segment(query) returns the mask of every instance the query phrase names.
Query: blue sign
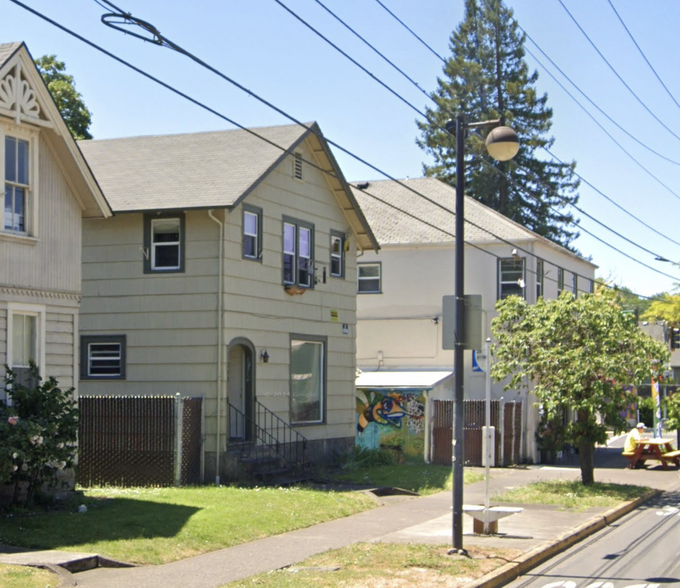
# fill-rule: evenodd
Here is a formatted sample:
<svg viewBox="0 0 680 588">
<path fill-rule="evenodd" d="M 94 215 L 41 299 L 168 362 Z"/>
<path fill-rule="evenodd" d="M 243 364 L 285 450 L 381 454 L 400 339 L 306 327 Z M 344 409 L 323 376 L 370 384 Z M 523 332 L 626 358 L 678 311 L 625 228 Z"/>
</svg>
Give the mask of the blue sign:
<svg viewBox="0 0 680 588">
<path fill-rule="evenodd" d="M 480 366 L 478 361 L 477 356 L 478 351 L 476 349 L 472 351 L 472 371 L 475 372 L 479 372 L 483 373 L 484 371 L 481 366 Z"/>
</svg>

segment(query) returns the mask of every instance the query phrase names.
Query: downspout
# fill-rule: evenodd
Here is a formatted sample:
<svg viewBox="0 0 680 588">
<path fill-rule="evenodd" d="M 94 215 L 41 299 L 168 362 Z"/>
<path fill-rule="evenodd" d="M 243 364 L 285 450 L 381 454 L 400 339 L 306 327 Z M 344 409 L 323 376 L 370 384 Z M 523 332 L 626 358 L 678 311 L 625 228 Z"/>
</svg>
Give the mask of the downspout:
<svg viewBox="0 0 680 588">
<path fill-rule="evenodd" d="M 218 273 L 219 277 L 218 289 L 217 322 L 218 328 L 217 359 L 216 403 L 217 407 L 216 454 L 216 464 L 215 485 L 220 486 L 220 469 L 221 427 L 221 394 L 223 378 L 223 330 L 222 326 L 223 304 L 223 271 L 224 249 L 224 240 L 223 236 L 224 228 L 224 224 L 213 215 L 213 211 L 209 209 L 208 216 L 219 225 L 219 250 L 218 257 L 219 269 Z"/>
</svg>

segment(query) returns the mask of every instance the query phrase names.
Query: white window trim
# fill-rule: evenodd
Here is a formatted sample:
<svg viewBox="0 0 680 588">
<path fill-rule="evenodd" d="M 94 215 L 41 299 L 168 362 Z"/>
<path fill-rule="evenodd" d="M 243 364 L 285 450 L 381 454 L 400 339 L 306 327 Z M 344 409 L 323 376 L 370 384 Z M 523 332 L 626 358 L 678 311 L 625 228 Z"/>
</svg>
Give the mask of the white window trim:
<svg viewBox="0 0 680 588">
<path fill-rule="evenodd" d="M 383 281 L 382 262 L 361 262 L 357 264 L 357 294 L 361 295 L 368 294 L 381 294 L 383 290 Z M 363 282 L 376 279 L 375 277 L 365 278 L 360 278 L 360 268 L 369 266 L 377 266 L 379 271 L 377 276 L 378 284 L 378 290 L 366 290 L 364 291 L 360 290 L 359 285 Z"/>
<path fill-rule="evenodd" d="M 36 243 L 39 232 L 39 171 L 39 131 L 31 129 L 0 119 L 0 178 L 2 182 L 2 212 L 4 216 L 5 150 L 5 137 L 9 136 L 24 140 L 29 143 L 29 189 L 26 196 L 26 233 L 4 230 L 4 217 L 0 229 L 0 240 L 7 240 L 31 243 Z"/>
<path fill-rule="evenodd" d="M 38 357 L 37 362 L 40 376 L 44 378 L 46 353 L 45 347 L 46 325 L 46 307 L 41 305 L 18 303 L 8 303 L 7 310 L 7 339 L 6 343 L 7 347 L 7 364 L 12 368 L 13 362 L 13 318 L 15 314 L 28 315 L 37 317 L 37 326 L 36 330 L 38 339 L 36 343 Z"/>
</svg>

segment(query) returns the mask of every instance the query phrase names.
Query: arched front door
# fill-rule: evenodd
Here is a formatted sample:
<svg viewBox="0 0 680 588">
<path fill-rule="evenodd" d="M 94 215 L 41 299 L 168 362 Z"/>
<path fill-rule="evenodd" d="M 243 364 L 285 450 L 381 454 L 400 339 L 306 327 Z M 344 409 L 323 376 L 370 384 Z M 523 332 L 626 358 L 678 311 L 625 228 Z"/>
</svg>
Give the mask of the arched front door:
<svg viewBox="0 0 680 588">
<path fill-rule="evenodd" d="M 236 339 L 228 345 L 227 399 L 229 403 L 229 441 L 247 441 L 251 439 L 254 397 L 254 348 L 248 340 L 242 339 Z"/>
</svg>

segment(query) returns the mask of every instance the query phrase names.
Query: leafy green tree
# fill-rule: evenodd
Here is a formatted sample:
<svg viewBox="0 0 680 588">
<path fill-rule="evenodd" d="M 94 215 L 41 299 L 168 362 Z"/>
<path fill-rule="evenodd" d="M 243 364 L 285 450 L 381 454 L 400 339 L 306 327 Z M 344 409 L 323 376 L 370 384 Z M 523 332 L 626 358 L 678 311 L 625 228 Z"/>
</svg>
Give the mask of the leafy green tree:
<svg viewBox="0 0 680 588">
<path fill-rule="evenodd" d="M 77 140 L 92 139 L 89 129 L 91 122 L 91 113 L 87 108 L 80 93 L 76 91 L 73 77 L 65 73 L 65 63 L 57 60 L 56 55 L 46 55 L 33 60 L 66 124 L 73 136 Z"/>
<path fill-rule="evenodd" d="M 680 294 L 663 293 L 656 299 L 651 302 L 646 310 L 641 316 L 642 319 L 652 321 L 663 320 L 673 325 L 680 326 Z"/>
<path fill-rule="evenodd" d="M 582 483 L 588 485 L 594 482 L 594 444 L 606 442 L 607 424 L 621 430 L 625 425 L 620 415 L 632 399 L 625 386 L 642 382 L 667 363 L 670 354 L 665 345 L 644 334 L 622 311 L 615 291 L 604 292 L 576 297 L 566 291 L 556 300 L 540 300 L 533 306 L 521 298 L 513 296 L 499 302 L 496 307 L 500 315 L 492 321 L 492 332 L 497 343 L 493 346 L 496 362 L 492 368 L 492 376 L 497 380 L 507 380 L 506 388 L 516 389 L 521 388 L 531 389 L 542 406 L 548 420 L 555 417 L 560 410 L 569 410 L 574 418 L 565 431 L 566 440 L 578 448 Z"/>
<path fill-rule="evenodd" d="M 466 151 L 466 194 L 543 236 L 567 246 L 578 234 L 565 226 L 574 221 L 567 205 L 576 203 L 578 183 L 573 174 L 575 163 L 564 164 L 537 158 L 536 152 L 539 148 L 552 146 L 554 139 L 548 135 L 551 127 L 552 111 L 547 105 L 547 95 L 539 95 L 535 87 L 538 75 L 530 72 L 525 61 L 524 36 L 513 17 L 513 11 L 507 8 L 501 0 L 465 0 L 465 18 L 450 38 L 451 57 L 447 60 L 437 88 L 431 95 L 436 104 L 435 108 L 427 108 L 428 122 L 417 122 L 421 135 L 416 143 L 435 159 L 432 166 L 424 165 L 424 173 L 455 186 L 456 158 L 456 138 L 444 130 L 446 122 L 462 112 L 469 122 L 499 119 L 516 131 L 520 139 L 520 151 L 511 162 L 495 162 L 484 156 L 483 140 L 473 134 L 469 136 Z"/>
</svg>

